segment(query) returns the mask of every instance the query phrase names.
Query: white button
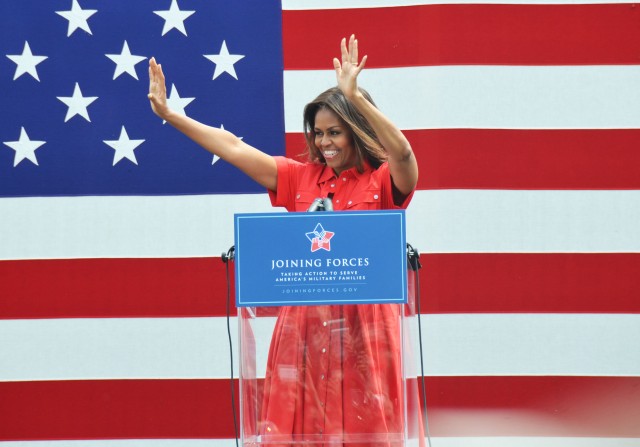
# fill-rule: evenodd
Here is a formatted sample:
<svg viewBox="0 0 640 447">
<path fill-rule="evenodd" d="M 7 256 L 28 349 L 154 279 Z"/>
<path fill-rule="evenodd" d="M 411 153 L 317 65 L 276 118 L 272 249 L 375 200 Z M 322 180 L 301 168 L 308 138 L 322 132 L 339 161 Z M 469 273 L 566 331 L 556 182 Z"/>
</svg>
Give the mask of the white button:
<svg viewBox="0 0 640 447">
<path fill-rule="evenodd" d="M 321 376 L 322 381 L 323 379 L 324 381 L 325 376 L 323 373 Z"/>
<path fill-rule="evenodd" d="M 300 194 L 298 194 L 297 196 L 296 194 L 296 199 L 299 199 L 300 198 Z"/>
<path fill-rule="evenodd" d="M 345 181 L 347 180 L 346 177 L 343 177 L 342 180 Z"/>
<path fill-rule="evenodd" d="M 335 186 L 335 184 L 331 184 L 331 187 L 334 188 Z"/>
<path fill-rule="evenodd" d="M 327 326 L 327 322 L 325 322 L 327 321 L 323 322 L 323 326 Z"/>
<path fill-rule="evenodd" d="M 352 203 L 352 201 L 348 201 L 348 205 L 351 205 Z"/>
<path fill-rule="evenodd" d="M 376 193 L 374 196 L 374 200 L 375 198 L 377 200 L 379 197 Z"/>
<path fill-rule="evenodd" d="M 323 348 L 322 351 L 322 353 L 326 353 L 326 348 Z"/>
<path fill-rule="evenodd" d="M 338 199 L 337 198 L 336 203 L 339 203 L 341 201 Z"/>
</svg>

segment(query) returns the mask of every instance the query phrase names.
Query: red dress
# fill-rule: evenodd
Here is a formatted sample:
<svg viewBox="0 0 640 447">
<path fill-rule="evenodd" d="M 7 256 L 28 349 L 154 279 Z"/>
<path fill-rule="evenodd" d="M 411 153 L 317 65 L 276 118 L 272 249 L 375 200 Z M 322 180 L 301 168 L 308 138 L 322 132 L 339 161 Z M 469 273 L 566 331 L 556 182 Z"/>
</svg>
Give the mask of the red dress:
<svg viewBox="0 0 640 447">
<path fill-rule="evenodd" d="M 271 343 L 265 380 L 260 431 L 263 435 L 274 435 L 278 438 L 297 440 L 329 440 L 357 434 L 401 434 L 403 430 L 403 397 L 400 355 L 402 341 L 399 322 L 400 305 L 346 305 L 281 307 Z M 366 210 L 406 208 L 413 193 L 408 196 L 400 206 L 394 204 L 390 174 L 386 162 L 376 170 L 367 165 L 361 174 L 354 167 L 336 176 L 332 169 L 320 164 L 304 164 L 282 157 L 276 157 L 278 170 L 277 191 L 268 191 L 273 205 L 285 207 L 288 211 L 306 211 L 315 198 L 332 195 L 334 210 Z"/>
</svg>

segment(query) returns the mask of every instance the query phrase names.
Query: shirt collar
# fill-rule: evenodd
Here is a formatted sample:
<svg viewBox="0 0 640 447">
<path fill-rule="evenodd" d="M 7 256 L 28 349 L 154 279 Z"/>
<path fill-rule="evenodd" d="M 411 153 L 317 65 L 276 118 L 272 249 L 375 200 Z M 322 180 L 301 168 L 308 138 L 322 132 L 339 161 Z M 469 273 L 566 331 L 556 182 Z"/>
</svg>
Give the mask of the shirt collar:
<svg viewBox="0 0 640 447">
<path fill-rule="evenodd" d="M 360 173 L 355 166 L 344 171 L 340 175 L 340 177 L 346 176 L 348 178 L 350 177 L 358 180 L 362 177 L 369 174 L 373 169 L 367 160 L 363 160 L 363 171 L 364 172 Z M 326 182 L 337 178 L 338 177 L 333 170 L 326 165 L 324 165 L 324 168 L 318 180 L 318 184 L 322 184 Z"/>
</svg>

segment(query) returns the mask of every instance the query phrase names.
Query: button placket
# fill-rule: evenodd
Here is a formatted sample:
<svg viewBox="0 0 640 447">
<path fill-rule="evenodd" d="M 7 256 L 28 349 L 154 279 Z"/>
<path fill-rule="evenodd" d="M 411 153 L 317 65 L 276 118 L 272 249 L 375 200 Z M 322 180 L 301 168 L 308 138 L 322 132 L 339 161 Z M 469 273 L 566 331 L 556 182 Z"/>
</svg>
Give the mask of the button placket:
<svg viewBox="0 0 640 447">
<path fill-rule="evenodd" d="M 330 361 L 327 346 L 331 346 L 331 342 L 332 334 L 330 320 L 324 320 L 322 323 L 322 328 L 323 334 L 322 339 L 325 343 L 319 350 L 318 359 L 319 357 L 319 369 L 316 376 L 318 381 L 317 387 L 318 391 L 319 407 L 317 413 L 318 418 L 315 422 L 316 428 L 318 434 L 323 434 L 325 427 L 327 404 L 327 380 L 325 380 L 329 373 Z"/>
</svg>

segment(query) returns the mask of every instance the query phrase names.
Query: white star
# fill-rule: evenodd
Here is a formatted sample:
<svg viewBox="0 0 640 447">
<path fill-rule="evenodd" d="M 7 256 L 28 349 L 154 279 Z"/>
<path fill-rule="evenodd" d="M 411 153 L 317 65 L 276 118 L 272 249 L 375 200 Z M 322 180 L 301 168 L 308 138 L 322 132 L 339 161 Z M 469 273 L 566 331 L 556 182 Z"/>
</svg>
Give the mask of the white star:
<svg viewBox="0 0 640 447">
<path fill-rule="evenodd" d="M 34 151 L 47 142 L 43 141 L 34 141 L 30 140 L 24 127 L 21 127 L 20 137 L 18 141 L 4 142 L 2 143 L 12 148 L 15 152 L 14 163 L 14 167 L 18 165 L 23 159 L 28 159 L 36 165 L 38 165 L 37 159 Z"/>
<path fill-rule="evenodd" d="M 219 162 L 220 158 L 219 156 L 214 154 L 213 156 L 212 165 L 214 165 L 218 160 Z M 221 124 L 220 129 L 225 130 L 223 124 Z M 244 138 L 242 137 L 237 137 L 241 140 Z"/>
<path fill-rule="evenodd" d="M 134 151 L 137 147 L 145 141 L 144 139 L 140 140 L 130 140 L 124 125 L 122 126 L 121 133 L 118 140 L 104 140 L 103 142 L 113 148 L 115 151 L 113 162 L 114 167 L 118 162 L 124 158 L 128 159 L 137 165 L 138 164 L 135 156 Z"/>
<path fill-rule="evenodd" d="M 64 121 L 66 122 L 75 115 L 80 115 L 90 122 L 91 121 L 88 114 L 87 107 L 99 97 L 83 97 L 78 83 L 76 82 L 72 97 L 56 97 L 69 107 Z"/>
<path fill-rule="evenodd" d="M 57 11 L 55 12 L 69 21 L 67 37 L 69 37 L 76 29 L 80 28 L 92 35 L 92 33 L 87 21 L 89 17 L 90 17 L 98 11 L 96 10 L 83 10 L 80 6 L 77 0 L 72 0 L 72 6 L 70 11 Z"/>
<path fill-rule="evenodd" d="M 214 80 L 223 73 L 226 72 L 228 73 L 237 80 L 238 78 L 235 71 L 234 64 L 246 56 L 242 55 L 231 55 L 227 48 L 226 41 L 223 41 L 220 51 L 219 55 L 205 55 L 203 56 L 213 62 L 216 66 L 215 71 L 213 75 L 213 80 Z"/>
<path fill-rule="evenodd" d="M 106 54 L 104 55 L 116 63 L 116 66 L 113 79 L 115 79 L 123 73 L 127 73 L 137 80 L 138 78 L 135 68 L 136 64 L 146 59 L 146 57 L 133 55 L 131 53 L 127 42 L 125 39 L 121 54 Z"/>
<path fill-rule="evenodd" d="M 153 11 L 156 14 L 163 18 L 165 22 L 162 32 L 162 36 L 172 29 L 176 29 L 186 36 L 187 34 L 184 23 L 186 19 L 196 12 L 193 11 L 180 10 L 178 5 L 177 0 L 172 0 L 171 5 L 169 10 Z"/>
<path fill-rule="evenodd" d="M 186 116 L 185 107 L 191 103 L 195 98 L 181 98 L 174 83 L 172 84 L 170 95 L 167 99 L 167 104 L 169 108 L 173 111 Z M 163 125 L 167 122 L 163 120 Z"/>
<path fill-rule="evenodd" d="M 37 65 L 49 57 L 45 56 L 36 56 L 32 54 L 30 47 L 27 41 L 25 41 L 24 49 L 21 55 L 7 55 L 8 58 L 17 64 L 17 65 L 13 80 L 15 80 L 22 75 L 26 73 L 30 74 L 35 80 L 40 81 L 36 68 Z"/>
</svg>

